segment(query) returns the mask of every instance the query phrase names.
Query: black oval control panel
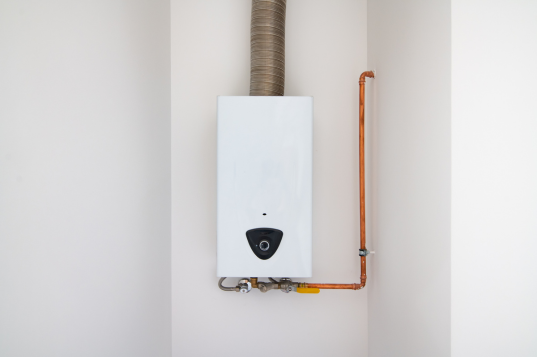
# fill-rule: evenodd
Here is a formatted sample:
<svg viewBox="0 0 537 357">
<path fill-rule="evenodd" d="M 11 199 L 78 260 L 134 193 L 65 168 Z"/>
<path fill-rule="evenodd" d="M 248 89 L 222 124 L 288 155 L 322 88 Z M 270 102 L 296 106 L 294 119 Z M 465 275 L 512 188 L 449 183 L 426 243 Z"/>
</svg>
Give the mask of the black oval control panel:
<svg viewBox="0 0 537 357">
<path fill-rule="evenodd" d="M 272 228 L 257 228 L 246 231 L 246 236 L 249 244 L 252 250 L 257 257 L 263 260 L 267 260 L 273 256 L 277 250 L 280 244 L 283 237 L 283 232 L 280 230 Z"/>
</svg>

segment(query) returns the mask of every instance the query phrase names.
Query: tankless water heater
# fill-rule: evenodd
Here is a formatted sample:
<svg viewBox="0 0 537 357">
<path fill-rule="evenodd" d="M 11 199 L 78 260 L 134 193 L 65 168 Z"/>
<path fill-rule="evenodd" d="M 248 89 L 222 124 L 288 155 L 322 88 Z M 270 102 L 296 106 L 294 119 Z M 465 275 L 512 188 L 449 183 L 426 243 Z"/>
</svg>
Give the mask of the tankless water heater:
<svg viewBox="0 0 537 357">
<path fill-rule="evenodd" d="M 313 97 L 272 96 L 219 96 L 218 100 L 217 119 L 218 123 L 217 136 L 217 276 L 224 277 L 312 277 L 312 155 Z"/>
</svg>

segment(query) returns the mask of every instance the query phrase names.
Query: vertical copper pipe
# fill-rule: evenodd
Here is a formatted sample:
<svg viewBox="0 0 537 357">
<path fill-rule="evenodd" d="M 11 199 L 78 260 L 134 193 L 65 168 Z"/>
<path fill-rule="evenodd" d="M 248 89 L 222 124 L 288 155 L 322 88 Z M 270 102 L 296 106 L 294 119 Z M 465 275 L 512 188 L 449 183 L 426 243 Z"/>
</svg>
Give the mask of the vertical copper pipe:
<svg viewBox="0 0 537 357">
<path fill-rule="evenodd" d="M 359 174 L 360 196 L 360 250 L 365 251 L 366 247 L 365 213 L 365 142 L 364 138 L 365 106 L 365 87 L 366 77 L 373 78 L 375 76 L 373 71 L 366 71 L 361 74 L 359 81 Z M 361 267 L 360 284 L 320 284 L 306 283 L 306 288 L 333 289 L 349 289 L 358 290 L 364 288 L 367 280 L 366 269 L 366 256 L 361 256 Z"/>
<path fill-rule="evenodd" d="M 360 250 L 366 250 L 365 209 L 365 141 L 364 137 L 365 109 L 365 87 L 366 77 L 374 78 L 374 72 L 370 71 L 366 71 L 361 74 L 359 81 L 359 157 L 359 163 L 360 201 Z M 366 256 L 361 256 L 361 287 L 365 286 L 367 277 L 366 272 Z"/>
</svg>

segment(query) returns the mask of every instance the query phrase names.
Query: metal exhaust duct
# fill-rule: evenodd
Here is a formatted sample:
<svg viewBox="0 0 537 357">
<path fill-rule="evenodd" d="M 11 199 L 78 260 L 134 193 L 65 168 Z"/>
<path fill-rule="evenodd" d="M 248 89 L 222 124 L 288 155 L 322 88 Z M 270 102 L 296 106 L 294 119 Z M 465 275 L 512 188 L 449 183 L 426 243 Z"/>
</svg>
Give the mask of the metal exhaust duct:
<svg viewBox="0 0 537 357">
<path fill-rule="evenodd" d="M 250 96 L 284 96 L 285 72 L 285 32 L 286 0 L 252 0 L 251 25 L 251 66 L 250 89 Z"/>
</svg>

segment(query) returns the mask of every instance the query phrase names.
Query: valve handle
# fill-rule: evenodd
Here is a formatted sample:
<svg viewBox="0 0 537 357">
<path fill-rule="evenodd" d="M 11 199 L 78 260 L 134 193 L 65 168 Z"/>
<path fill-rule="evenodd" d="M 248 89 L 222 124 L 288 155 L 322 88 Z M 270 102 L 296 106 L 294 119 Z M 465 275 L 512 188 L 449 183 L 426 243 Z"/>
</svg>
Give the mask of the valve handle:
<svg viewBox="0 0 537 357">
<path fill-rule="evenodd" d="M 321 291 L 320 290 L 319 288 L 300 288 L 300 287 L 296 289 L 297 293 L 313 294 L 317 294 Z"/>
</svg>

